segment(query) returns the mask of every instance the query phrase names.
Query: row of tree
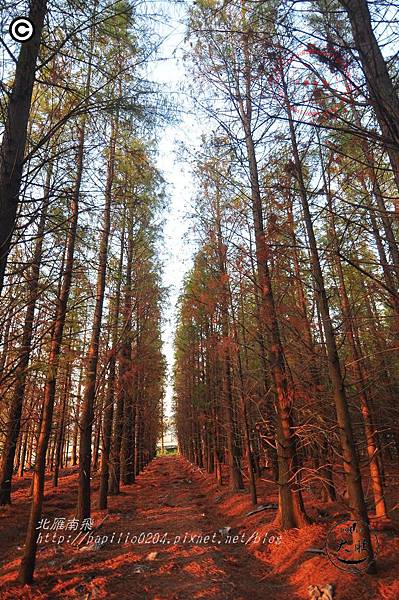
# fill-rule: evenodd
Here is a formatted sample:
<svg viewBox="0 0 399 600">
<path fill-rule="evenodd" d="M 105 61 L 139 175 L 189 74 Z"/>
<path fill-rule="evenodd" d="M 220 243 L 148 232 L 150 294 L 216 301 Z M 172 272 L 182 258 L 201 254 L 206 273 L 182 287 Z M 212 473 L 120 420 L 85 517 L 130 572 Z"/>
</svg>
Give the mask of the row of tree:
<svg viewBox="0 0 399 600">
<path fill-rule="evenodd" d="M 175 387 L 176 422 L 181 453 L 222 480 L 225 463 L 231 490 L 239 490 L 247 480 L 253 503 L 257 502 L 256 480 L 265 464 L 270 465 L 279 496 L 278 524 L 283 528 L 300 527 L 309 521 L 302 493 L 310 484 L 325 502 L 341 496 L 355 521 L 369 525 L 367 500 L 378 518 L 387 517 L 385 466 L 399 455 L 396 396 L 398 392 L 399 260 L 398 231 L 399 163 L 397 61 L 393 55 L 396 37 L 390 28 L 381 42 L 377 5 L 370 7 L 365 0 L 317 1 L 309 3 L 200 0 L 190 12 L 189 37 L 192 46 L 187 58 L 200 109 L 210 117 L 213 130 L 204 140 L 201 154 L 192 160 L 199 190 L 193 218 L 199 248 L 181 296 L 176 336 Z M 395 10 L 390 6 L 382 17 L 383 27 L 395 26 Z M 371 572 L 375 571 L 371 541 L 367 539 L 365 554 Z M 369 480 L 373 498 L 366 498 L 364 483 Z M 342 497 L 342 473 L 348 500 Z"/>
<path fill-rule="evenodd" d="M 31 508 L 19 578 L 24 583 L 32 583 L 40 522 L 42 518 L 46 473 L 51 472 L 46 485 L 57 487 L 61 468 L 78 464 L 79 476 L 76 515 L 81 527 L 90 520 L 92 470 L 98 471 L 100 479 L 98 506 L 106 509 L 109 494 L 119 494 L 120 484 L 130 485 L 155 453 L 160 429 L 165 367 L 161 341 L 161 309 L 164 298 L 158 257 L 164 198 L 162 179 L 156 167 L 155 127 L 162 112 L 157 109 L 158 90 L 145 79 L 145 68 L 154 48 L 136 2 L 59 2 L 48 11 L 43 0 L 33 0 L 29 14 L 35 26 L 35 37 L 21 46 L 16 64 L 6 61 L 3 91 L 4 125 L 0 157 L 0 282 L 2 289 L 0 315 L 0 440 L 1 444 L 0 505 L 11 503 L 13 476 L 33 469 Z"/>
</svg>

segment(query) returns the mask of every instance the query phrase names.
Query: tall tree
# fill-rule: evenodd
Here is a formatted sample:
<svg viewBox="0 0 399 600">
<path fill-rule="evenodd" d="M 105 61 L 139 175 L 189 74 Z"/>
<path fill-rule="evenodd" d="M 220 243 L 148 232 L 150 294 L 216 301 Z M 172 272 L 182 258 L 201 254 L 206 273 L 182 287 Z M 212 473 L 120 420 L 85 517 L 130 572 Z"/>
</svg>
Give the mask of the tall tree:
<svg viewBox="0 0 399 600">
<path fill-rule="evenodd" d="M 24 157 L 28 124 L 37 62 L 47 6 L 47 0 L 32 0 L 29 12 L 29 19 L 32 23 L 34 28 L 34 35 L 30 40 L 22 44 L 20 50 L 16 66 L 13 84 L 9 98 L 5 123 L 5 127 L 0 150 L 0 294 L 3 287 L 6 266 L 16 219 L 23 172 Z"/>
</svg>

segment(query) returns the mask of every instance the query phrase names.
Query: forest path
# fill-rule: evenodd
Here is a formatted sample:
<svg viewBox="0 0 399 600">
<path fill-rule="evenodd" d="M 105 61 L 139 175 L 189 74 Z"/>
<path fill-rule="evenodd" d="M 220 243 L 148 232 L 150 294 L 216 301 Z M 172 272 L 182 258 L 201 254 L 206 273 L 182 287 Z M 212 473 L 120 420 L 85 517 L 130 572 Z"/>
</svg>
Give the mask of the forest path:
<svg viewBox="0 0 399 600">
<path fill-rule="evenodd" d="M 161 600 L 187 600 L 191 598 L 222 600 L 260 600 L 270 596 L 270 590 L 261 579 L 265 573 L 265 567 L 251 555 L 243 543 L 227 543 L 218 530 L 228 525 L 222 515 L 217 513 L 214 497 L 207 497 L 201 484 L 201 475 L 193 473 L 192 467 L 183 459 L 178 457 L 162 457 L 154 460 L 137 480 L 135 494 L 138 503 L 133 515 L 121 520 L 125 531 L 130 531 L 133 535 L 145 534 L 146 541 L 151 539 L 151 534 L 160 533 L 160 544 L 138 543 L 125 546 L 125 553 L 134 553 L 134 562 L 124 560 L 118 575 L 108 585 L 110 597 Z M 191 536 L 210 536 L 206 544 Z M 158 553 L 152 561 L 147 558 L 154 552 Z M 142 569 L 142 574 L 133 572 Z"/>
<path fill-rule="evenodd" d="M 0 599 L 37 599 L 78 598 L 82 600 L 105 598 L 152 600 L 188 600 L 192 599 L 227 600 L 251 600 L 278 599 L 283 590 L 288 591 L 285 583 L 281 587 L 265 580 L 268 575 L 268 566 L 255 558 L 243 541 L 232 542 L 221 535 L 218 530 L 229 525 L 229 520 L 218 507 L 217 493 L 208 493 L 202 474 L 180 457 L 159 457 L 152 461 L 132 486 L 123 486 L 121 495 L 110 497 L 108 511 L 96 511 L 98 481 L 93 481 L 93 498 L 95 526 L 101 525 L 79 546 L 71 544 L 66 531 L 50 531 L 50 537 L 64 535 L 62 543 L 52 542 L 40 545 L 34 585 L 22 587 L 14 583 L 22 548 L 11 550 L 6 563 L 2 565 L 0 583 L 6 584 L 0 592 Z M 46 510 L 46 502 L 43 514 L 53 519 L 64 515 L 68 519 L 72 518 L 76 504 L 76 474 L 66 478 L 70 481 L 67 486 L 63 485 L 61 510 L 56 510 L 57 502 L 49 488 L 54 510 Z M 203 544 L 193 535 L 210 536 Z M 28 503 L 25 498 L 19 509 L 27 512 Z M 234 530 L 229 534 L 241 537 L 241 532 Z M 155 544 L 154 536 L 158 532 L 161 540 Z"/>
</svg>

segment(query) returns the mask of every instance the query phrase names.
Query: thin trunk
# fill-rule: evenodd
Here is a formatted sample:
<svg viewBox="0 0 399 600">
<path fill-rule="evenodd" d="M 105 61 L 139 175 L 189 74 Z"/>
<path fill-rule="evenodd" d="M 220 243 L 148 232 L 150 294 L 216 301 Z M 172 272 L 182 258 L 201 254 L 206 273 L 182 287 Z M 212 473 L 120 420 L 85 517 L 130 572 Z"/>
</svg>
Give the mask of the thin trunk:
<svg viewBox="0 0 399 600">
<path fill-rule="evenodd" d="M 23 558 L 20 565 L 19 576 L 21 583 L 26 584 L 32 583 L 36 557 L 38 531 L 36 527 L 41 517 L 44 488 L 46 456 L 52 423 L 57 375 L 62 340 L 68 301 L 71 286 L 78 219 L 78 211 L 80 188 L 82 179 L 85 131 L 85 117 L 79 128 L 75 186 L 71 199 L 71 216 L 68 234 L 64 276 L 58 301 L 48 360 L 48 372 L 45 385 L 43 405 L 43 417 L 41 423 L 37 449 L 35 471 L 33 479 L 33 496 Z M 89 69 L 88 84 L 90 80 L 90 71 Z"/>
<path fill-rule="evenodd" d="M 116 132 L 115 125 L 112 121 L 111 130 L 111 137 L 109 153 L 107 179 L 105 191 L 105 204 L 103 216 L 103 228 L 101 233 L 96 290 L 96 296 L 91 339 L 88 351 L 86 367 L 86 378 L 81 410 L 79 460 L 79 479 L 77 517 L 80 521 L 90 518 L 91 508 L 90 495 L 92 427 L 94 412 L 94 404 L 96 388 L 98 356 L 106 279 L 108 247 L 109 243 L 112 190 L 114 176 Z"/>
<path fill-rule="evenodd" d="M 100 445 L 100 440 L 102 428 L 103 417 L 103 413 L 104 397 L 103 399 L 104 389 L 98 391 L 98 393 L 100 400 L 97 409 L 97 422 L 95 430 L 94 439 L 93 457 L 92 464 L 93 471 L 98 471 L 98 464 Z"/>
<path fill-rule="evenodd" d="M 0 471 L 0 505 L 11 503 L 11 487 L 15 449 L 19 433 L 26 385 L 26 377 L 31 353 L 33 328 L 36 305 L 40 293 L 39 286 L 40 269 L 42 258 L 43 242 L 50 196 L 50 186 L 52 174 L 52 163 L 50 163 L 47 173 L 45 188 L 45 194 L 40 218 L 37 231 L 37 236 L 33 254 L 28 283 L 29 287 L 27 305 L 17 368 L 15 373 L 16 383 L 10 407 L 7 432 L 3 450 L 3 459 Z"/>
<path fill-rule="evenodd" d="M 327 196 L 330 216 L 334 266 L 338 275 L 339 287 L 339 294 L 344 322 L 346 335 L 349 345 L 353 371 L 354 373 L 355 385 L 360 401 L 365 430 L 367 451 L 369 459 L 369 464 L 372 488 L 374 497 L 376 516 L 386 518 L 386 505 L 383 490 L 383 485 L 378 460 L 379 449 L 377 443 L 376 432 L 372 420 L 370 406 L 370 401 L 366 389 L 365 378 L 362 363 L 363 358 L 360 353 L 357 346 L 355 336 L 355 327 L 345 281 L 341 262 L 339 258 L 339 249 L 338 245 L 333 203 L 330 190 L 324 174 L 323 174 Z"/>
<path fill-rule="evenodd" d="M 5 375 L 7 360 L 9 357 L 9 352 L 10 332 L 14 314 L 12 310 L 7 310 L 7 317 L 2 329 L 1 343 L 2 349 L 2 353 L 0 357 L 0 383 Z"/>
<path fill-rule="evenodd" d="M 111 450 L 110 470 L 109 493 L 111 495 L 117 495 L 120 491 L 121 451 L 123 428 L 124 400 L 124 396 L 121 379 L 122 374 L 121 373 L 122 367 L 120 363 L 119 372 L 119 379 L 118 383 L 119 387 L 116 404 L 114 428 L 112 449 Z"/>
<path fill-rule="evenodd" d="M 219 276 L 221 287 L 221 314 L 222 336 L 222 346 L 223 350 L 222 355 L 224 373 L 223 382 L 223 395 L 225 415 L 225 425 L 227 442 L 229 475 L 229 486 L 232 491 L 237 491 L 243 488 L 243 483 L 241 471 L 241 465 L 236 441 L 234 417 L 234 402 L 232 384 L 232 365 L 230 344 L 231 340 L 229 322 L 229 292 L 228 275 L 226 265 L 226 246 L 223 241 L 221 223 L 221 216 L 219 196 L 219 192 L 217 192 L 216 203 L 216 223 L 217 249 L 219 268 Z"/>
<path fill-rule="evenodd" d="M 111 355 L 109 363 L 109 369 L 107 381 L 107 388 L 106 403 L 103 424 L 101 462 L 101 470 L 99 496 L 99 508 L 103 509 L 107 508 L 108 492 L 109 482 L 110 458 L 115 395 L 116 365 L 116 356 L 118 341 L 118 330 L 120 303 L 124 248 L 125 230 L 124 231 L 125 218 L 123 217 L 122 231 L 120 251 L 114 305 L 112 309 L 112 321 L 111 328 L 112 342 Z"/>
<path fill-rule="evenodd" d="M 253 276 L 255 282 L 254 293 L 256 310 L 257 332 L 256 338 L 259 349 L 259 355 L 262 371 L 261 385 L 263 401 L 263 409 L 266 421 L 271 426 L 276 430 L 275 406 L 275 402 L 272 404 L 266 400 L 270 386 L 270 376 L 268 367 L 267 344 L 265 326 L 265 322 L 262 316 L 262 303 L 257 274 L 257 266 L 254 264 L 252 248 L 250 248 L 250 258 Z M 273 478 L 277 483 L 279 480 L 279 472 L 277 446 L 277 440 L 275 436 L 275 446 L 269 445 L 267 449 L 267 454 L 271 463 Z"/>
<path fill-rule="evenodd" d="M 122 349 L 120 360 L 120 389 L 123 396 L 123 430 L 121 445 L 121 477 L 122 481 L 126 486 L 135 482 L 135 447 L 134 443 L 135 419 L 135 413 L 134 392 L 132 368 L 132 280 L 133 254 L 133 232 L 129 230 L 128 235 L 128 244 L 124 308 L 125 320 L 125 340 Z M 133 202 L 130 207 L 129 224 L 133 223 Z"/>
<path fill-rule="evenodd" d="M 350 413 L 344 385 L 333 326 L 329 311 L 329 305 L 312 221 L 302 167 L 287 89 L 283 73 L 281 77 L 284 91 L 285 105 L 287 113 L 297 180 L 310 250 L 316 297 L 319 306 L 324 332 L 327 349 L 329 372 L 333 390 L 344 465 L 344 469 L 349 501 L 349 506 L 352 518 L 362 526 L 363 533 L 367 548 L 364 553 L 369 563 L 368 573 L 376 573 L 376 568 L 369 528 L 369 522 L 362 484 L 360 469 L 352 428 Z"/>
<path fill-rule="evenodd" d="M 282 344 L 269 267 L 269 250 L 266 243 L 258 169 L 254 142 L 252 132 L 251 78 L 248 45 L 248 34 L 244 35 L 245 75 L 245 95 L 243 99 L 239 90 L 240 115 L 243 125 L 250 175 L 252 210 L 255 233 L 256 259 L 261 298 L 261 316 L 266 328 L 269 340 L 268 357 L 275 390 L 278 416 L 277 431 L 277 446 L 279 473 L 279 510 L 277 519 L 283 529 L 301 526 L 309 522 L 303 504 L 298 474 L 297 457 L 294 426 L 292 414 L 293 396 L 289 386 L 285 355 Z"/>
<path fill-rule="evenodd" d="M 399 192 L 399 98 L 382 53 L 373 31 L 370 14 L 366 0 L 339 0 L 347 12 L 351 23 L 353 36 L 366 79 L 371 101 L 384 138 L 384 144 L 390 160 L 397 187 Z M 396 202 L 396 210 L 399 211 L 399 206 Z"/>
<path fill-rule="evenodd" d="M 257 494 L 255 478 L 255 462 L 252 450 L 248 414 L 247 399 L 245 389 L 244 374 L 240 349 L 237 354 L 239 380 L 240 384 L 241 409 L 244 428 L 244 435 L 249 483 L 251 499 L 253 505 L 257 505 Z M 242 283 L 242 279 L 240 277 L 240 308 L 242 323 L 243 323 L 242 332 L 243 343 L 242 346 L 244 354 L 246 371 L 249 372 L 249 368 L 246 335 L 244 323 L 244 311 Z M 233 319 L 234 334 L 236 343 L 239 344 L 239 340 L 237 328 L 237 322 L 234 316 L 232 297 L 230 293 L 230 303 Z"/>
<path fill-rule="evenodd" d="M 69 395 L 71 384 L 71 365 L 68 363 L 64 386 L 62 393 L 60 422 L 59 420 L 57 433 L 55 441 L 55 458 L 54 463 L 53 484 L 54 488 L 58 486 L 60 464 L 62 457 L 62 448 L 64 436 L 65 424 L 68 402 Z"/>
<path fill-rule="evenodd" d="M 27 451 L 27 447 L 31 426 L 29 420 L 28 424 L 27 429 L 24 436 L 22 446 L 20 461 L 18 473 L 18 476 L 22 478 L 24 475 L 25 462 Z"/>
<path fill-rule="evenodd" d="M 289 197 L 288 206 L 288 218 L 293 246 L 293 253 L 294 269 L 299 300 L 299 306 L 301 315 L 301 319 L 304 325 L 303 330 L 303 339 L 307 353 L 310 358 L 309 370 L 313 396 L 318 399 L 322 385 L 324 368 L 317 359 L 317 355 L 311 329 L 311 324 L 308 315 L 308 309 L 301 272 L 298 251 L 298 242 L 294 226 L 292 199 Z M 322 493 L 324 501 L 336 501 L 336 492 L 333 480 L 333 468 L 331 463 L 328 458 L 328 444 L 324 432 L 317 455 L 321 460 L 321 465 L 315 465 L 322 482 Z M 318 413 L 324 418 L 328 417 L 324 399 L 318 402 Z M 293 188 L 291 180 L 287 186 L 290 191 Z"/>
<path fill-rule="evenodd" d="M 131 358 L 131 319 L 132 315 L 131 292 L 131 274 L 133 254 L 133 235 L 129 226 L 132 221 L 133 209 L 131 205 L 129 212 L 129 217 L 127 225 L 128 235 L 128 244 L 125 287 L 124 294 L 124 314 L 123 339 L 121 343 L 118 358 L 119 365 L 118 384 L 118 392 L 116 405 L 114 429 L 113 443 L 111 453 L 111 471 L 110 488 L 109 493 L 114 495 L 119 494 L 120 488 L 121 473 L 124 469 L 126 448 L 125 431 L 126 426 L 125 415 L 129 411 L 125 404 L 129 402 L 128 397 L 129 380 L 128 371 Z M 129 422 L 129 428 L 131 425 L 131 418 Z"/>
</svg>

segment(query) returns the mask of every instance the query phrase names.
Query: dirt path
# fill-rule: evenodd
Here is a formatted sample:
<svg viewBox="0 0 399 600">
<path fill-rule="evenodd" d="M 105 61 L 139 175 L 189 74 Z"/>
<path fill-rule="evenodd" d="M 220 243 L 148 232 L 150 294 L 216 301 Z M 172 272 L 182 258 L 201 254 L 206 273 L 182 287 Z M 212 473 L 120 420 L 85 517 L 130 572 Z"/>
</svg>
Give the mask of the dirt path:
<svg viewBox="0 0 399 600">
<path fill-rule="evenodd" d="M 200 475 L 194 474 L 189 464 L 179 457 L 165 457 L 154 460 L 138 478 L 135 485 L 124 488 L 121 496 L 111 498 L 108 517 L 87 544 L 77 548 L 69 542 L 65 531 L 49 532 L 58 541 L 62 533 L 66 539 L 61 543 L 43 543 L 38 558 L 36 582 L 33 588 L 12 586 L 0 594 L 2 598 L 92 598 L 129 598 L 147 600 L 187 600 L 192 599 L 235 600 L 262 600 L 275 597 L 265 581 L 265 565 L 252 556 L 238 531 L 229 532 L 230 537 L 223 536 L 218 530 L 229 525 L 217 509 L 217 498 L 205 496 Z M 2 567 L 3 582 L 13 580 L 19 560 L 14 560 Z M 105 513 L 96 512 L 95 525 L 104 518 Z M 201 540 L 194 536 L 210 536 Z"/>
<path fill-rule="evenodd" d="M 210 598 L 227 600 L 254 599 L 264 599 L 266 589 L 258 583 L 264 573 L 255 558 L 251 557 L 243 544 L 226 543 L 231 541 L 217 531 L 227 524 L 209 512 L 210 502 L 201 489 L 200 483 L 194 479 L 190 468 L 181 458 L 159 458 L 152 463 L 137 485 L 136 496 L 137 500 L 145 489 L 145 504 L 137 507 L 136 515 L 127 519 L 125 528 L 150 540 L 151 533 L 160 535 L 160 544 L 135 544 L 126 552 L 133 552 L 138 565 L 143 566 L 144 573 L 134 573 L 134 564 L 124 564 L 121 576 L 113 582 L 109 589 L 115 597 L 124 597 L 124 592 L 131 589 L 133 598 L 169 599 Z M 158 553 L 154 560 L 145 559 L 152 552 Z M 203 541 L 194 536 L 210 536 Z"/>
</svg>

